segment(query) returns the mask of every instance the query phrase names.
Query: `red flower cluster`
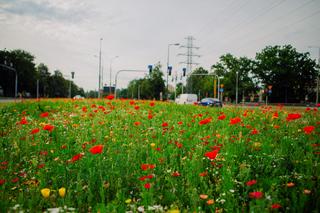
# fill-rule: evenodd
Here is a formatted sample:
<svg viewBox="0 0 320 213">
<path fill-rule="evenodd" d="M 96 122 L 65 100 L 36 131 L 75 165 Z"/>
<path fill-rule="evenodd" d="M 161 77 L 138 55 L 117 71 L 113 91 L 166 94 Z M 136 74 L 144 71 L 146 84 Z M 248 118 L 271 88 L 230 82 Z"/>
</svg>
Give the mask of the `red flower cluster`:
<svg viewBox="0 0 320 213">
<path fill-rule="evenodd" d="M 257 191 L 253 192 L 251 192 L 249 193 L 249 197 L 255 199 L 261 199 L 263 196 L 263 192 Z"/>
<path fill-rule="evenodd" d="M 152 107 L 156 105 L 155 104 L 154 102 L 150 102 L 150 104 L 148 104 Z"/>
<path fill-rule="evenodd" d="M 251 180 L 247 182 L 246 183 L 247 186 L 251 186 L 257 183 L 257 181 L 255 180 Z"/>
<path fill-rule="evenodd" d="M 208 118 L 201 120 L 199 123 L 199 125 L 203 125 L 207 124 L 211 122 L 212 118 Z"/>
<path fill-rule="evenodd" d="M 146 170 L 150 169 L 154 169 L 155 168 L 155 164 L 142 164 L 141 167 L 141 169 L 145 171 Z"/>
<path fill-rule="evenodd" d="M 151 184 L 150 183 L 146 183 L 145 185 L 144 183 L 144 188 L 149 189 L 151 188 Z"/>
<path fill-rule="evenodd" d="M 163 122 L 162 125 L 162 127 L 168 127 L 168 123 L 167 122 Z"/>
<path fill-rule="evenodd" d="M 173 172 L 172 175 L 174 177 L 178 177 L 182 175 L 180 173 L 176 171 L 177 172 Z"/>
<path fill-rule="evenodd" d="M 35 134 L 39 132 L 41 130 L 38 128 L 33 129 L 30 133 L 32 134 Z"/>
<path fill-rule="evenodd" d="M 274 209 L 278 209 L 282 207 L 280 204 L 276 203 L 274 204 L 272 204 L 271 208 Z"/>
<path fill-rule="evenodd" d="M 52 132 L 54 128 L 54 126 L 49 124 L 46 124 L 43 128 L 43 130 L 48 130 L 46 131 Z"/>
<path fill-rule="evenodd" d="M 114 99 L 114 95 L 111 94 L 105 97 L 105 98 L 109 100 L 113 100 Z"/>
<path fill-rule="evenodd" d="M 135 122 L 134 123 L 135 126 L 138 126 L 142 123 L 137 121 Z"/>
<path fill-rule="evenodd" d="M 214 160 L 216 157 L 219 151 L 220 150 L 216 149 L 210 152 L 205 153 L 205 155 L 204 156 L 209 158 L 210 160 Z"/>
<path fill-rule="evenodd" d="M 226 116 L 225 114 L 221 114 L 218 118 L 218 120 L 223 120 L 227 117 Z"/>
<path fill-rule="evenodd" d="M 145 181 L 147 179 L 152 179 L 154 177 L 153 174 L 151 174 L 149 175 L 143 176 L 138 179 L 141 181 Z"/>
<path fill-rule="evenodd" d="M 234 125 L 241 122 L 241 118 L 237 117 L 233 118 L 230 119 L 230 124 L 233 125 Z"/>
<path fill-rule="evenodd" d="M 260 132 L 258 130 L 254 128 L 251 132 L 250 134 L 253 135 L 258 134 Z"/>
<path fill-rule="evenodd" d="M 19 123 L 22 125 L 28 124 L 28 122 L 26 118 L 24 117 L 22 117 L 21 121 Z"/>
<path fill-rule="evenodd" d="M 287 116 L 286 120 L 289 121 L 295 120 L 301 118 L 301 115 L 298 113 L 289 113 Z"/>
<path fill-rule="evenodd" d="M 74 155 L 70 161 L 73 163 L 81 159 L 84 155 L 83 153 L 79 153 L 79 154 Z"/>
<path fill-rule="evenodd" d="M 44 118 L 49 116 L 49 113 L 47 112 L 43 112 L 45 113 L 41 113 L 40 116 L 40 117 Z"/>
<path fill-rule="evenodd" d="M 103 150 L 104 146 L 102 145 L 97 145 L 92 147 L 88 150 L 93 154 L 101 154 Z"/>
<path fill-rule="evenodd" d="M 315 127 L 313 126 L 307 126 L 303 128 L 303 129 L 306 135 L 307 134 L 311 134 L 315 129 Z"/>
</svg>

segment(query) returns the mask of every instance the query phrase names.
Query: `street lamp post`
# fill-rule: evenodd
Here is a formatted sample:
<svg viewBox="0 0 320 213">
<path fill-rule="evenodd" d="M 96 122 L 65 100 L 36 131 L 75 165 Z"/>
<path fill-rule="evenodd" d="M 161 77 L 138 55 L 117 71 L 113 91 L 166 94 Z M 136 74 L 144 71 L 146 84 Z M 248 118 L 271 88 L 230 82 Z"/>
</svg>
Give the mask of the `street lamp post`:
<svg viewBox="0 0 320 213">
<path fill-rule="evenodd" d="M 170 50 L 170 46 L 178 46 L 181 44 L 177 43 L 171 43 L 173 44 L 168 44 L 168 48 L 167 59 L 167 82 L 166 80 L 167 86 L 166 84 L 167 92 L 167 100 L 169 99 L 168 90 L 168 83 L 169 69 L 169 64 Z"/>
<path fill-rule="evenodd" d="M 238 103 L 238 71 L 236 71 L 236 106 Z"/>
<path fill-rule="evenodd" d="M 119 56 L 116 56 L 110 59 L 110 80 L 109 84 L 110 82 L 109 87 L 109 92 L 111 95 L 112 89 L 111 91 L 112 83 L 112 63 L 114 59 L 119 58 Z"/>
<path fill-rule="evenodd" d="M 101 96 L 101 45 L 103 38 L 100 38 L 100 43 L 99 58 L 99 75 L 98 90 L 98 98 L 102 97 Z"/>
<path fill-rule="evenodd" d="M 318 105 L 319 101 L 319 73 L 318 73 L 316 81 L 316 105 Z M 309 48 L 318 48 L 318 66 L 320 70 L 320 47 L 318 46 L 309 46 Z"/>
</svg>

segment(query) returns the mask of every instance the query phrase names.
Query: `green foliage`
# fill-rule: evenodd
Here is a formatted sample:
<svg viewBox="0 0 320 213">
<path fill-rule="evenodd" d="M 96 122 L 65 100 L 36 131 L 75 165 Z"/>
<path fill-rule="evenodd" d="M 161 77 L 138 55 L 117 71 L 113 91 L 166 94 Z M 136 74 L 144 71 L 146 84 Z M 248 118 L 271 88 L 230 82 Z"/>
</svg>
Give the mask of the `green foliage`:
<svg viewBox="0 0 320 213">
<path fill-rule="evenodd" d="M 134 80 L 130 81 L 128 86 L 127 93 L 127 97 L 130 98 L 143 99 L 147 99 L 151 100 L 154 99 L 158 100 L 160 99 L 160 95 L 161 91 L 164 99 L 165 95 L 165 84 L 163 78 L 163 74 L 161 70 L 161 65 L 157 64 L 152 71 L 152 73 L 146 77 L 142 79 Z"/>
<path fill-rule="evenodd" d="M 311 100 L 315 100 L 315 93 L 314 89 L 316 84 L 316 78 L 319 74 L 316 69 L 316 62 L 309 57 L 309 53 L 300 53 L 290 45 L 286 45 L 284 46 L 268 46 L 256 55 L 257 67 L 255 71 L 256 76 L 260 79 L 262 84 L 266 87 L 268 85 L 272 85 L 272 93 L 270 96 L 270 100 L 276 102 L 297 102 L 304 101 L 306 94 Z"/>
<path fill-rule="evenodd" d="M 60 71 L 51 76 L 48 68 L 45 64 L 41 63 L 35 67 L 34 61 L 35 57 L 28 52 L 21 50 L 16 50 L 8 51 L 4 50 L 0 52 L 0 64 L 4 65 L 5 61 L 8 66 L 12 63 L 14 69 L 17 70 L 18 78 L 18 92 L 25 96 L 29 93 L 32 97 L 36 97 L 37 80 L 39 80 L 39 97 L 68 97 L 69 93 L 69 87 L 70 81 L 65 79 Z M 5 66 L 0 66 L 0 70 L 1 76 L 0 81 L 0 85 L 4 91 L 4 96 L 10 97 L 14 97 L 15 85 L 15 72 L 9 69 Z M 71 91 L 72 97 L 75 95 L 84 95 L 84 91 L 72 82 L 71 83 Z"/>
</svg>

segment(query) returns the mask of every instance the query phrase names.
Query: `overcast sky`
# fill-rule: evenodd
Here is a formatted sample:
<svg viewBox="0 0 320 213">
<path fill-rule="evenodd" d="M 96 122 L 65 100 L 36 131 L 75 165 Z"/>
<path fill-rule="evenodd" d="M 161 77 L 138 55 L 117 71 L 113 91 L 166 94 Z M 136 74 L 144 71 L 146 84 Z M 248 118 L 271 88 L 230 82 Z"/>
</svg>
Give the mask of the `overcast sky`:
<svg viewBox="0 0 320 213">
<path fill-rule="evenodd" d="M 122 69 L 146 69 L 149 64 L 155 64 L 159 61 L 166 68 L 168 43 L 177 43 L 186 45 L 186 37 L 191 35 L 195 38 L 194 45 L 200 48 L 193 52 L 202 56 L 194 59 L 201 66 L 207 69 L 213 64 L 217 62 L 220 56 L 228 52 L 237 56 L 246 56 L 252 58 L 267 45 L 277 45 L 291 44 L 301 52 L 310 52 L 313 59 L 318 58 L 318 50 L 308 48 L 308 46 L 320 46 L 320 0 L 0 0 L 0 49 L 23 49 L 28 51 L 36 57 L 36 63 L 43 63 L 47 65 L 51 73 L 58 68 L 64 74 L 69 76 L 71 71 L 75 72 L 75 83 L 87 90 L 97 89 L 98 85 L 99 43 L 102 37 L 102 61 L 104 73 L 104 83 L 110 83 L 110 60 L 116 56 L 120 56 L 112 61 L 112 80 L 113 84 L 116 71 Z M 179 63 L 187 59 L 177 54 L 187 52 L 183 47 L 170 46 L 170 63 L 180 74 L 184 65 Z M 126 88 L 128 81 L 145 76 L 141 73 L 124 73 L 119 75 L 118 86 Z"/>
</svg>

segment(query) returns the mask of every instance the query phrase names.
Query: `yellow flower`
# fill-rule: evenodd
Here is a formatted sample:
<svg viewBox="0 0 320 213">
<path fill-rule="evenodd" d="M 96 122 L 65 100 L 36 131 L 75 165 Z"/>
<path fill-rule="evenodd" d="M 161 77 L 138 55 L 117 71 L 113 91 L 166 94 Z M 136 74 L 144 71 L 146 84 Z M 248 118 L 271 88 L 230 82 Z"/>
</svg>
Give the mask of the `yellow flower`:
<svg viewBox="0 0 320 213">
<path fill-rule="evenodd" d="M 156 146 L 156 144 L 154 143 L 152 143 L 150 144 L 152 148 Z"/>
<path fill-rule="evenodd" d="M 180 213 L 180 210 L 176 209 L 172 210 L 169 210 L 168 213 Z"/>
<path fill-rule="evenodd" d="M 63 197 L 64 197 L 66 192 L 66 188 L 62 187 L 58 190 L 60 196 Z"/>
<path fill-rule="evenodd" d="M 125 199 L 125 203 L 130 204 L 132 200 L 130 198 L 126 200 Z"/>
<path fill-rule="evenodd" d="M 48 188 L 43 188 L 42 190 L 41 188 L 41 193 L 44 198 L 48 198 L 50 195 L 50 189 Z"/>
</svg>

